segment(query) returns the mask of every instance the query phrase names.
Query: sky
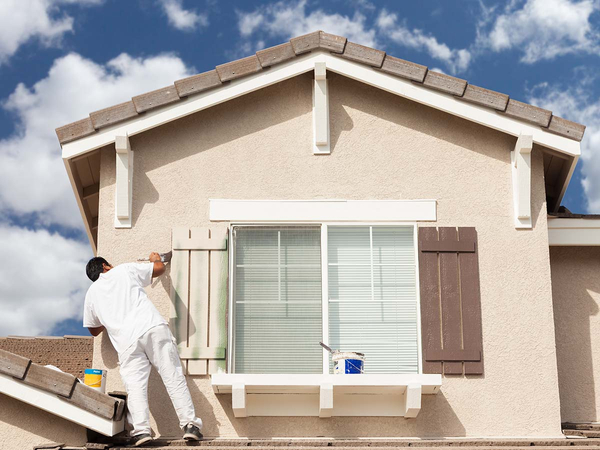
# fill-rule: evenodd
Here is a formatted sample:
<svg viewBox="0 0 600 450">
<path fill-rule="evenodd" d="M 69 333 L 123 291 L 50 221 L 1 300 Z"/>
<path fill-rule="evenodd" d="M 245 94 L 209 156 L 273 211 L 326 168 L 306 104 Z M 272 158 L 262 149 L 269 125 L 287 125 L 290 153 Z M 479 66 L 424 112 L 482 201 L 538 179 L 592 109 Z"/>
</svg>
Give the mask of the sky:
<svg viewBox="0 0 600 450">
<path fill-rule="evenodd" d="M 302 0 L 273 1 L 157 0 L 0 0 L 0 249 L 4 263 L 0 272 L 0 336 L 87 334 L 80 324 L 85 293 L 90 284 L 85 275 L 85 264 L 92 254 L 63 164 L 54 128 L 86 117 L 90 112 L 129 100 L 133 96 L 172 84 L 176 80 L 211 69 L 215 66 L 319 29 L 464 79 L 475 85 L 509 94 L 512 98 L 549 109 L 559 116 L 587 125 L 581 158 L 563 202 L 573 212 L 600 213 L 600 0 L 514 0 L 502 2 L 469 0 L 455 1 L 332 0 L 325 2 Z"/>
</svg>

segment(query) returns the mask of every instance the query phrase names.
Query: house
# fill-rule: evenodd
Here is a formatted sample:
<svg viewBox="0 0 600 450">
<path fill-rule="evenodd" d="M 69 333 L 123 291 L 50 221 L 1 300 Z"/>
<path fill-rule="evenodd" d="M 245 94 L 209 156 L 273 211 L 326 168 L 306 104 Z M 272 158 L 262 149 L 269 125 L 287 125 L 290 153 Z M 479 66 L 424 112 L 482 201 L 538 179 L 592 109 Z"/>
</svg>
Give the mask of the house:
<svg viewBox="0 0 600 450">
<path fill-rule="evenodd" d="M 576 164 L 585 127 L 544 110 L 324 32 L 314 32 L 136 98 L 55 130 L 63 149 L 63 158 L 93 250 L 114 264 L 137 260 L 154 250 L 174 252 L 168 273 L 154 282 L 148 294 L 161 313 L 171 321 L 197 409 L 205 423 L 204 435 L 226 438 L 302 437 L 353 438 L 563 438 L 561 422 L 598 422 L 600 403 L 593 372 L 600 360 L 598 305 L 600 301 L 600 219 L 573 215 L 560 205 Z M 177 420 L 158 378 L 151 380 L 150 407 L 157 435 L 178 436 Z M 318 345 L 321 340 L 340 350 L 366 353 L 364 375 L 333 375 L 329 354 Z M 94 367 L 109 369 L 108 390 L 122 390 L 116 356 L 106 336 L 95 339 Z"/>
</svg>

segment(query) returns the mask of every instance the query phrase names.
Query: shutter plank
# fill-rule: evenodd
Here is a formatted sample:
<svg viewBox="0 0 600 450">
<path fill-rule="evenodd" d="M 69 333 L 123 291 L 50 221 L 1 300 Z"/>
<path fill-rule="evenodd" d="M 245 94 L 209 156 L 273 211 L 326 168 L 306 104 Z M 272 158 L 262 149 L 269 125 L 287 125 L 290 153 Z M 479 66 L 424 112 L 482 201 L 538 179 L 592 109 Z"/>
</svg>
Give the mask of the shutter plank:
<svg viewBox="0 0 600 450">
<path fill-rule="evenodd" d="M 108 419 L 112 419 L 115 414 L 115 409 L 116 399 L 81 383 L 77 383 L 70 399 L 64 399 L 67 401 L 83 409 L 101 417 Z"/>
<path fill-rule="evenodd" d="M 464 349 L 470 351 L 479 351 L 482 356 L 482 326 L 478 260 L 477 253 L 463 253 L 459 254 L 461 298 L 463 325 L 463 335 Z M 478 375 L 483 374 L 483 360 L 480 356 L 480 360 L 475 362 L 469 361 L 464 362 L 465 375 Z M 473 242 L 477 251 L 476 241 L 477 237 L 475 228 L 469 227 L 461 227 L 458 229 L 460 241 Z"/>
<path fill-rule="evenodd" d="M 438 263 L 438 255 L 435 253 L 426 253 L 420 252 L 419 259 L 420 295 L 422 330 L 421 328 L 422 340 L 422 345 L 425 355 L 423 359 L 423 373 L 436 374 L 442 374 L 442 362 L 431 362 L 426 360 L 426 354 L 428 349 L 437 350 L 441 350 L 440 315 L 439 292 Z M 438 242 L 437 231 L 435 227 L 426 227 L 424 228 L 419 228 L 419 246 L 426 242 Z"/>
<path fill-rule="evenodd" d="M 461 323 L 459 282 L 458 273 L 458 255 L 455 253 L 439 253 L 440 265 L 440 277 L 442 320 L 442 336 L 444 353 L 461 349 Z M 439 232 L 440 242 L 450 242 L 457 241 L 457 232 L 455 227 L 440 227 Z M 444 374 L 462 374 L 463 368 L 461 362 L 444 362 Z"/>
<path fill-rule="evenodd" d="M 204 348 L 208 347 L 208 332 L 207 328 L 208 322 L 209 288 L 209 252 L 202 250 L 192 250 L 190 256 L 190 271 L 189 310 L 187 327 L 188 331 L 187 347 L 198 348 Z M 207 373 L 207 363 L 206 359 L 192 359 L 187 361 L 187 366 L 188 374 L 199 375 L 203 375 Z M 196 240 L 209 239 L 209 228 L 191 228 L 191 239 Z"/>
<path fill-rule="evenodd" d="M 209 329 L 208 343 L 212 347 L 217 347 L 226 348 L 227 344 L 227 324 L 228 282 L 228 251 L 210 251 L 210 284 Z M 210 374 L 226 371 L 226 359 L 208 361 L 208 370 Z M 223 248 L 227 248 L 227 229 L 220 229 L 212 230 L 211 235 L 212 238 L 221 242 Z"/>
<path fill-rule="evenodd" d="M 54 393 L 60 396 L 69 398 L 71 396 L 77 380 L 74 376 L 68 373 L 60 372 L 56 370 L 32 363 L 23 381 L 25 383 L 48 392 Z"/>
<path fill-rule="evenodd" d="M 186 250 L 174 250 L 171 262 L 171 299 L 172 303 L 171 308 L 170 326 L 176 340 L 180 348 L 186 346 L 187 342 L 187 323 L 189 296 L 189 268 L 190 252 Z M 189 237 L 189 229 L 187 228 L 174 228 L 172 234 L 172 241 L 187 239 Z M 187 361 L 182 361 L 183 366 L 187 369 Z"/>
</svg>

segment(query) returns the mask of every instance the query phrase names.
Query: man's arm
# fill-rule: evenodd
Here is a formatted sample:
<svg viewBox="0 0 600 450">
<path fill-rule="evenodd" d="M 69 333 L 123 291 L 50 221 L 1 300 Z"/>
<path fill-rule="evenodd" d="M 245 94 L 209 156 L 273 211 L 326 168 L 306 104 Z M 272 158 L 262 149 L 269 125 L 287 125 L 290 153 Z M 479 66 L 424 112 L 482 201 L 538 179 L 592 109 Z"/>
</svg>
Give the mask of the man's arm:
<svg viewBox="0 0 600 450">
<path fill-rule="evenodd" d="M 152 277 L 155 278 L 160 276 L 165 273 L 166 268 L 164 264 L 161 260 L 160 256 L 157 252 L 153 252 L 150 254 L 149 261 L 154 263 L 153 264 L 153 270 Z"/>
<path fill-rule="evenodd" d="M 103 326 L 99 326 L 101 327 L 88 327 L 88 329 L 91 335 L 95 337 L 97 336 L 105 330 L 105 327 Z"/>
</svg>

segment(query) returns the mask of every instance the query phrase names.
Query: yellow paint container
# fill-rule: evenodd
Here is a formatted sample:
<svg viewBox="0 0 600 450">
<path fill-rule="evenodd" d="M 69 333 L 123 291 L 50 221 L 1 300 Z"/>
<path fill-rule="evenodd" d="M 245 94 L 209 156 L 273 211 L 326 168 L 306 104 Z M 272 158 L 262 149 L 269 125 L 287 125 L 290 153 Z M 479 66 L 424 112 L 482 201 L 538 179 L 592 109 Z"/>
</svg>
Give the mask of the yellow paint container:
<svg viewBox="0 0 600 450">
<path fill-rule="evenodd" d="M 84 376 L 84 384 L 105 394 L 106 376 L 106 371 L 97 369 L 85 369 Z"/>
</svg>

